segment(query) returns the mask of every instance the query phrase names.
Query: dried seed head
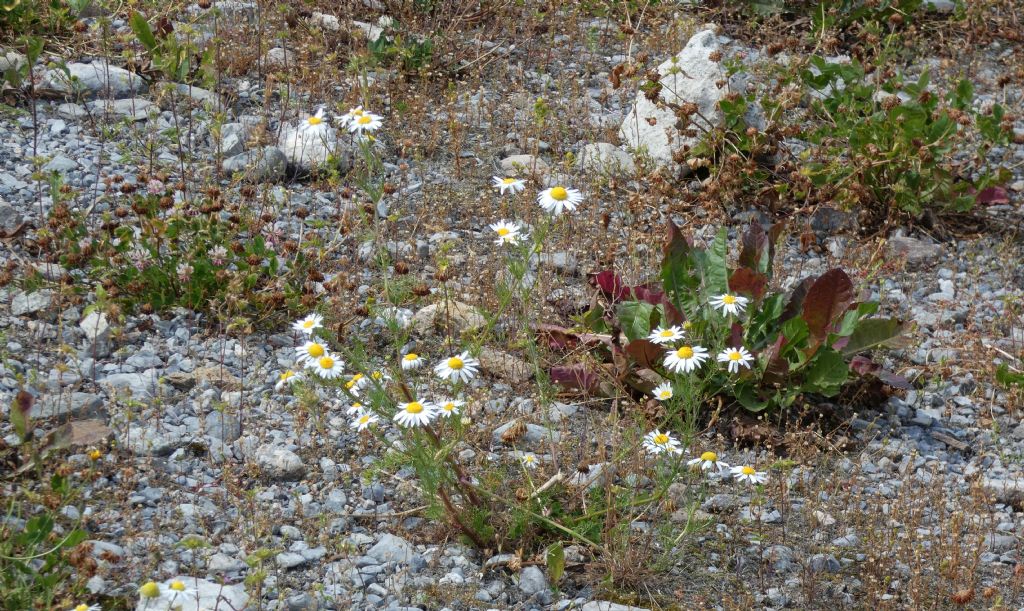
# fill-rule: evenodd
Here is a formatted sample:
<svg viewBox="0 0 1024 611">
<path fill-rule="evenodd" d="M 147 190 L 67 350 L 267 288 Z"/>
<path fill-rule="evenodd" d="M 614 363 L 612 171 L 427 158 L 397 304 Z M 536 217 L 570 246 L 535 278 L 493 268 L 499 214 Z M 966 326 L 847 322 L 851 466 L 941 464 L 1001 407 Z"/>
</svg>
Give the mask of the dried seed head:
<svg viewBox="0 0 1024 611">
<path fill-rule="evenodd" d="M 515 420 L 508 429 L 502 433 L 501 438 L 503 442 L 509 444 L 513 443 L 522 437 L 526 433 L 527 427 L 521 420 Z"/>
</svg>

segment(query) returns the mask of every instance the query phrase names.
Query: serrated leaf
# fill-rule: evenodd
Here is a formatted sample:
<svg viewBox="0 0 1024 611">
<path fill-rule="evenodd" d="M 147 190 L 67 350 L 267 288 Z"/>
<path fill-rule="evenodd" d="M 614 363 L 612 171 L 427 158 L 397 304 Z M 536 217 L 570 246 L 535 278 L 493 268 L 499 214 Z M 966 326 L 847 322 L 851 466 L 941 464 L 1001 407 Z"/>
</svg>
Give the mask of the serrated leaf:
<svg viewBox="0 0 1024 611">
<path fill-rule="evenodd" d="M 828 396 L 837 392 L 842 384 L 847 380 L 850 370 L 841 354 L 829 348 L 823 348 L 816 353 L 813 361 L 806 371 L 804 387 L 810 390 L 824 394 Z"/>
<path fill-rule="evenodd" d="M 141 13 L 134 12 L 129 19 L 129 24 L 139 41 L 149 52 L 153 52 L 156 48 L 158 43 L 152 30 L 147 20 Z"/>
</svg>

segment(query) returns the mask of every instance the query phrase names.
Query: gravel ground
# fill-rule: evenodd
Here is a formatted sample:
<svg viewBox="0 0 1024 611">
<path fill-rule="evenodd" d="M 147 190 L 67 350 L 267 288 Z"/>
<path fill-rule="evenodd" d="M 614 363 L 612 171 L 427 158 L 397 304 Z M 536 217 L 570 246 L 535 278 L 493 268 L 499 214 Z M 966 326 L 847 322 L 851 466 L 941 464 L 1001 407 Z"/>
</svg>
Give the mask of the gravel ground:
<svg viewBox="0 0 1024 611">
<path fill-rule="evenodd" d="M 312 415 L 290 393 L 274 390 L 280 371 L 293 365 L 297 336 L 283 329 L 233 337 L 220 333 L 203 314 L 179 309 L 159 315 L 129 314 L 120 322 L 85 310 L 96 294 L 76 306 L 61 281 L 89 285 L 82 271 L 64 269 L 26 247 L 26 240 L 46 225 L 51 186 L 35 178 L 35 158 L 76 191 L 76 206 L 101 216 L 119 202 L 103 180 L 116 175 L 137 183 L 139 150 L 152 141 L 151 158 L 179 180 L 185 163 L 191 181 L 216 176 L 216 160 L 241 169 L 262 149 L 247 145 L 247 130 L 259 123 L 277 132 L 281 99 L 264 108 L 264 83 L 254 74 L 227 80 L 233 101 L 224 111 L 233 125 L 219 143 L 209 137 L 215 93 L 191 91 L 192 105 L 173 112 L 165 98 L 125 77 L 112 104 L 41 99 L 33 111 L 3 109 L 0 136 L 0 231 L 20 235 L 0 241 L 0 258 L 36 268 L 47 281 L 37 286 L 16 282 L 0 289 L 0 404 L 6 407 L 26 379 L 46 429 L 70 420 L 98 419 L 112 430 L 112 448 L 95 466 L 100 475 L 84 484 L 82 505 L 61 510 L 72 520 L 81 515 L 92 537 L 99 569 L 87 586 L 97 596 L 135 600 L 139 582 L 185 575 L 228 584 L 222 595 L 271 609 L 573 609 L 623 611 L 630 600 L 643 608 L 671 599 L 718 608 L 862 608 L 864 591 L 882 589 L 889 608 L 904 608 L 924 582 L 914 559 L 937 572 L 958 547 L 972 568 L 946 578 L 983 597 L 987 587 L 998 588 L 1004 609 L 1024 606 L 1015 575 L 1024 531 L 1024 429 L 1017 412 L 1020 397 L 992 385 L 993 364 L 1014 361 L 1024 347 L 1024 243 L 1011 229 L 1021 220 L 1024 145 L 991 152 L 1013 170 L 1009 202 L 985 211 L 1001 230 L 940 243 L 921 231 L 895 228 L 879 239 L 859 237 L 823 214 L 803 218 L 819 242 L 809 250 L 794 236 L 780 253 L 783 287 L 842 263 L 888 312 L 915 323 L 912 343 L 886 354 L 887 365 L 915 383 L 915 389 L 840 415 L 833 430 L 808 432 L 808 446 L 835 446 L 800 458 L 757 511 L 746 491 L 712 479 L 698 517 L 709 524 L 673 555 L 676 561 L 630 598 L 612 595 L 579 546 L 567 549 L 568 578 L 553 591 L 544 568 L 505 553 L 480 554 L 422 514 L 411 467 L 363 476 L 385 450 L 350 430 L 346 402 L 326 396 Z M 452 261 L 465 264 L 449 285 L 458 299 L 478 304 L 501 258 L 480 239 L 494 214 L 430 209 L 442 193 L 473 193 L 515 155 L 533 154 L 554 167 L 564 152 L 579 154 L 625 118 L 632 100 L 605 92 L 608 71 L 622 59 L 555 36 L 551 42 L 565 52 L 546 72 L 534 71 L 506 42 L 483 45 L 519 59 L 524 88 L 510 96 L 495 82 L 438 111 L 438 124 L 452 118 L 474 125 L 457 151 L 416 160 L 398 155 L 399 135 L 384 135 L 385 166 L 401 190 L 384 200 L 392 219 L 387 248 L 414 263 L 416 276 L 429 279 L 442 242 L 456 245 Z M 590 301 L 584 274 L 598 270 L 610 247 L 617 259 L 641 262 L 657 254 L 655 243 L 592 239 L 591 222 L 578 222 L 536 272 L 552 303 Z M 283 211 L 272 227 L 281 239 L 300 238 L 305 224 L 287 212 L 305 206 L 312 220 L 326 220 L 354 205 L 320 182 L 285 176 L 284 162 L 265 152 L 251 178 L 263 200 Z M 466 451 L 498 461 L 513 455 L 493 428 L 521 414 L 543 428 L 532 388 L 501 368 L 486 369 L 468 391 L 479 437 L 492 441 Z M 368 260 L 374 245 L 349 233 L 328 276 L 350 274 L 358 296 L 369 293 L 375 275 L 358 262 Z M 590 436 L 606 415 L 605 407 L 563 396 L 557 406 L 566 417 L 554 425 L 563 436 Z M 559 125 L 572 135 L 551 144 L 526 135 L 537 94 L 549 95 Z M 600 196 L 583 209 L 589 217 L 609 213 L 613 228 L 654 222 Z M 709 436 L 732 462 L 774 463 L 766 448 Z M 698 238 L 711 237 L 718 224 L 715 211 L 691 210 L 685 222 Z M 578 168 L 571 178 L 596 193 L 607 178 Z M 354 332 L 379 338 L 381 321 L 357 320 Z M 765 218 L 762 212 L 731 211 L 733 226 Z M 995 65 L 1006 50 L 995 43 L 978 60 Z M 261 589 L 246 588 L 243 581 L 258 569 L 267 571 Z M 257 549 L 270 550 L 260 568 L 245 562 Z M 583 102 L 560 100 L 570 79 Z M 409 308 L 410 316 L 438 300 L 430 295 Z M 5 418 L 0 431 L 11 446 L 18 443 Z M 981 68 L 981 83 L 994 81 L 997 68 Z M 81 447 L 68 458 L 75 465 L 89 462 Z M 682 528 L 686 512 L 669 517 L 671 528 Z M 237 191 L 240 185 L 221 177 L 222 189 Z M 680 213 L 666 204 L 654 217 Z M 181 143 L 165 134 L 178 127 Z M 982 105 L 996 95 L 982 91 Z"/>
</svg>

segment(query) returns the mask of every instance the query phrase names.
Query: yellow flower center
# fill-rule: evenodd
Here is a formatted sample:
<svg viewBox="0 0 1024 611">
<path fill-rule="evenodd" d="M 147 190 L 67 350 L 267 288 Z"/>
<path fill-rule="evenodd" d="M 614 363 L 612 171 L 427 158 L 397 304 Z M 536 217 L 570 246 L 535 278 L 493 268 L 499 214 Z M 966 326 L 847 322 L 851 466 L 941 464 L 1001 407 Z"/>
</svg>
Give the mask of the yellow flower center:
<svg viewBox="0 0 1024 611">
<path fill-rule="evenodd" d="M 421 413 L 424 409 L 423 405 L 418 402 L 411 402 L 405 408 L 408 413 L 413 414 L 417 414 Z"/>
<path fill-rule="evenodd" d="M 458 357 L 453 357 L 448 359 L 447 366 L 451 369 L 456 370 L 460 370 L 464 367 L 464 362 Z"/>
<path fill-rule="evenodd" d="M 672 337 L 675 333 L 670 329 L 665 329 L 660 332 L 660 336 L 666 338 Z"/>
<path fill-rule="evenodd" d="M 369 422 L 369 415 L 363 415 L 363 416 L 359 418 L 358 422 L 361 424 L 365 424 Z"/>
<path fill-rule="evenodd" d="M 325 355 L 325 350 L 323 346 L 316 343 L 312 343 L 309 347 L 307 351 L 309 355 L 314 358 L 318 358 Z"/>
<path fill-rule="evenodd" d="M 676 352 L 677 357 L 681 359 L 688 359 L 694 357 L 694 352 L 692 348 L 688 346 L 680 347 Z"/>
<path fill-rule="evenodd" d="M 550 195 L 552 199 L 559 201 L 565 201 L 568 197 L 568 193 L 565 188 L 560 186 L 556 186 L 550 190 Z"/>
<path fill-rule="evenodd" d="M 88 455 L 90 459 L 94 461 L 98 460 L 102 457 L 102 453 L 99 449 L 95 449 L 91 451 L 90 451 Z"/>
<path fill-rule="evenodd" d="M 743 466 L 741 470 L 744 475 L 754 475 L 756 472 L 754 468 L 750 466 Z"/>
<path fill-rule="evenodd" d="M 722 297 L 722 301 L 724 304 L 731 305 L 735 303 L 736 303 L 736 298 L 734 296 L 726 294 Z"/>
<path fill-rule="evenodd" d="M 74 611 L 88 611 L 89 607 L 87 605 L 83 604 L 78 604 L 74 609 Z"/>
<path fill-rule="evenodd" d="M 502 227 L 497 230 L 497 234 L 502 237 L 507 236 L 510 232 L 509 228 Z"/>
<path fill-rule="evenodd" d="M 682 326 L 684 330 L 688 330 L 692 328 L 693 324 L 689 321 L 685 321 Z"/>
<path fill-rule="evenodd" d="M 381 380 L 383 377 L 383 373 L 379 371 L 376 371 L 371 374 L 374 380 Z"/>
<path fill-rule="evenodd" d="M 292 371 L 288 370 L 280 374 L 280 379 L 281 381 L 285 381 L 289 379 L 295 375 Z"/>
<path fill-rule="evenodd" d="M 358 120 L 357 118 L 357 123 L 361 125 L 365 125 L 371 123 L 372 119 L 368 116 L 363 115 L 365 116 L 359 116 Z"/>
<path fill-rule="evenodd" d="M 449 402 L 445 404 L 444 404 L 442 408 L 444 411 L 449 412 L 453 411 L 455 409 L 455 405 L 453 402 Z"/>
<path fill-rule="evenodd" d="M 335 363 L 334 359 L 328 356 L 323 356 L 325 357 L 320 358 L 318 362 L 320 367 L 323 369 L 329 369 L 333 368 Z"/>
<path fill-rule="evenodd" d="M 504 178 L 503 180 L 502 178 L 502 183 L 506 185 L 514 184 L 517 180 L 514 178 Z"/>
<path fill-rule="evenodd" d="M 186 587 L 183 582 L 179 580 L 175 580 L 170 584 L 169 588 L 178 592 L 183 592 Z"/>
<path fill-rule="evenodd" d="M 672 394 L 672 390 L 664 390 L 660 392 L 659 397 L 663 399 L 666 399 L 671 398 Z"/>
<path fill-rule="evenodd" d="M 315 324 L 315 320 L 307 320 L 303 322 L 303 328 L 308 329 L 313 328 Z"/>
<path fill-rule="evenodd" d="M 314 126 L 318 125 L 322 123 L 322 119 L 321 118 L 314 115 L 308 118 L 308 124 L 312 126 Z"/>
<path fill-rule="evenodd" d="M 701 454 L 700 459 L 703 461 L 713 462 L 717 462 L 717 454 L 714 452 L 708 451 Z"/>
<path fill-rule="evenodd" d="M 417 354 L 415 353 L 408 353 L 404 358 L 405 361 L 415 361 L 419 358 Z"/>
<path fill-rule="evenodd" d="M 146 598 L 156 598 L 160 596 L 160 590 L 158 585 L 155 582 L 151 581 L 144 584 L 139 590 L 141 595 Z"/>
<path fill-rule="evenodd" d="M 741 360 L 742 356 L 739 352 L 734 350 L 729 353 L 728 358 L 733 361 L 737 361 Z"/>
<path fill-rule="evenodd" d="M 536 458 L 534 455 L 525 455 L 523 458 L 523 462 L 526 463 L 531 463 L 535 462 Z"/>
<path fill-rule="evenodd" d="M 669 435 L 662 433 L 653 437 L 653 442 L 657 445 L 666 445 L 669 441 Z"/>
</svg>

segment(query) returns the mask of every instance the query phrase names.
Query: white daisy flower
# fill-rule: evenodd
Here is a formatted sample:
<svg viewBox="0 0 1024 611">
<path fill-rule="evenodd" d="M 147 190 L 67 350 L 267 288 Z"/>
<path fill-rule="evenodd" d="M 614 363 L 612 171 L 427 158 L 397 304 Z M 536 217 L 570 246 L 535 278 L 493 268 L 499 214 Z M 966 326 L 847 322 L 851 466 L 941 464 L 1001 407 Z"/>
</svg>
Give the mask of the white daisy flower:
<svg viewBox="0 0 1024 611">
<path fill-rule="evenodd" d="M 311 367 L 317 375 L 325 379 L 334 379 L 342 376 L 344 363 L 339 359 L 326 353 L 325 355 L 314 361 L 310 361 L 306 364 Z"/>
<path fill-rule="evenodd" d="M 356 134 L 363 135 L 367 133 L 371 133 L 382 127 L 383 122 L 382 117 L 365 111 L 363 114 L 351 120 L 348 127 L 349 131 Z"/>
<path fill-rule="evenodd" d="M 507 192 L 514 194 L 521 192 L 525 189 L 525 180 L 513 178 L 503 178 L 495 176 L 493 179 L 493 186 L 499 189 L 500 194 L 504 194 Z"/>
<path fill-rule="evenodd" d="M 91 605 L 87 605 L 83 603 L 76 606 L 68 610 L 71 611 L 101 611 L 100 605 L 96 604 Z"/>
<path fill-rule="evenodd" d="M 422 357 L 416 353 L 410 352 L 402 357 L 401 366 L 403 370 L 412 370 L 417 369 L 422 365 L 424 361 Z"/>
<path fill-rule="evenodd" d="M 436 403 L 436 407 L 441 417 L 450 417 L 461 412 L 461 408 L 465 405 L 465 402 L 460 400 L 447 400 Z"/>
<path fill-rule="evenodd" d="M 743 312 L 749 300 L 744 297 L 727 293 L 718 296 L 710 300 L 710 305 L 721 310 L 723 314 L 730 314 L 736 316 Z"/>
<path fill-rule="evenodd" d="M 369 383 L 369 379 L 361 373 L 355 373 L 345 384 L 345 388 L 354 394 L 358 395 L 359 391 Z"/>
<path fill-rule="evenodd" d="M 360 105 L 356 107 L 352 108 L 345 114 L 339 117 L 339 121 L 342 126 L 347 128 L 357 119 L 366 113 Z"/>
<path fill-rule="evenodd" d="M 537 200 L 541 207 L 547 212 L 556 216 L 561 215 L 564 210 L 574 211 L 578 205 L 584 198 L 583 194 L 578 190 L 561 186 L 555 186 L 542 191 L 538 196 Z"/>
<path fill-rule="evenodd" d="M 652 389 L 652 396 L 659 401 L 665 401 L 672 398 L 675 395 L 671 383 L 666 381 Z"/>
<path fill-rule="evenodd" d="M 664 366 L 671 371 L 678 373 L 689 373 L 700 367 L 705 360 L 710 357 L 706 349 L 700 346 L 683 346 L 675 350 L 668 352 L 664 362 Z"/>
<path fill-rule="evenodd" d="M 316 112 L 307 118 L 305 124 L 302 125 L 302 130 L 307 133 L 312 132 L 319 134 L 325 132 L 329 129 L 329 125 L 324 121 L 324 110 L 321 106 Z"/>
<path fill-rule="evenodd" d="M 758 472 L 754 467 L 746 465 L 732 467 L 730 471 L 732 476 L 737 480 L 752 484 L 764 484 L 767 480 L 767 474 L 763 472 Z"/>
<path fill-rule="evenodd" d="M 413 401 L 399 406 L 399 410 L 394 417 L 395 422 L 404 427 L 421 426 L 429 424 L 437 414 L 433 405 L 428 402 Z"/>
<path fill-rule="evenodd" d="M 185 583 L 179 580 L 172 580 L 167 586 L 167 590 L 163 592 L 163 597 L 167 602 L 169 608 L 174 609 L 183 608 L 188 603 L 198 603 L 198 593 L 194 588 L 187 587 Z"/>
<path fill-rule="evenodd" d="M 647 339 L 656 344 L 669 344 L 683 338 L 685 334 L 682 328 L 678 326 L 672 326 L 667 328 L 659 327 L 650 333 Z"/>
<path fill-rule="evenodd" d="M 535 453 L 525 452 L 519 454 L 518 458 L 521 464 L 525 467 L 529 469 L 534 469 L 539 465 L 539 460 Z"/>
<path fill-rule="evenodd" d="M 719 460 L 717 454 L 711 451 L 706 451 L 697 458 L 690 460 L 687 464 L 692 467 L 698 467 L 704 471 L 708 471 L 712 469 L 716 469 L 721 472 L 725 472 L 729 469 L 729 465 Z"/>
<path fill-rule="evenodd" d="M 359 414 L 363 412 L 364 408 L 363 404 L 358 402 L 353 402 L 347 409 L 347 415 L 351 416 Z"/>
<path fill-rule="evenodd" d="M 315 329 L 323 327 L 322 326 L 323 317 L 318 314 L 311 314 L 293 323 L 292 327 L 294 331 L 300 332 L 309 335 L 313 333 Z"/>
<path fill-rule="evenodd" d="M 350 426 L 357 431 L 360 432 L 364 431 L 379 421 L 378 417 L 369 413 L 363 413 L 357 417 L 351 422 Z"/>
<path fill-rule="evenodd" d="M 753 360 L 753 356 L 743 347 L 735 348 L 727 348 L 717 355 L 717 362 L 728 363 L 728 372 L 735 373 L 739 371 L 740 366 L 750 368 L 750 364 Z"/>
<path fill-rule="evenodd" d="M 303 345 L 296 348 L 297 356 L 297 361 L 301 364 L 306 364 L 310 361 L 318 359 L 328 354 L 328 351 L 326 346 L 316 341 L 306 341 Z"/>
<path fill-rule="evenodd" d="M 683 452 L 679 441 L 673 437 L 670 433 L 663 433 L 656 429 L 644 436 L 643 446 L 649 453 L 656 455 L 664 453 L 679 454 Z"/>
<path fill-rule="evenodd" d="M 300 381 L 303 379 L 303 374 L 291 370 L 286 370 L 280 374 L 278 380 L 275 384 L 275 390 L 279 392 L 284 388 Z"/>
<path fill-rule="evenodd" d="M 496 244 L 500 245 L 507 244 L 515 244 L 519 242 L 522 237 L 520 233 L 520 227 L 517 223 L 508 221 L 500 221 L 489 226 L 497 235 Z"/>
<path fill-rule="evenodd" d="M 467 382 L 477 374 L 479 363 L 477 360 L 472 358 L 468 352 L 464 351 L 458 355 L 443 360 L 434 367 L 435 374 L 439 377 L 454 382 L 462 381 Z"/>
</svg>

